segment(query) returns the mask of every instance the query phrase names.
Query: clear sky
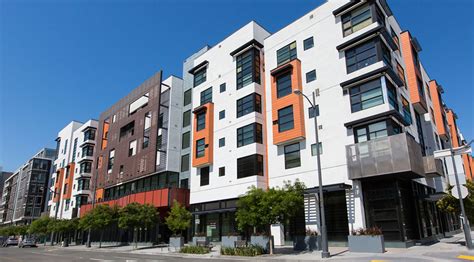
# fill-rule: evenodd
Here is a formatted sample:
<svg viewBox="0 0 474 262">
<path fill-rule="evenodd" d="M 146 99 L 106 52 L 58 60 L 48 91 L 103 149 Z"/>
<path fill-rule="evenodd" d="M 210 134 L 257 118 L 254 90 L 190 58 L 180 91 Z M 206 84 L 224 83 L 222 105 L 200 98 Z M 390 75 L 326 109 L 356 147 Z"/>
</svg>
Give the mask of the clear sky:
<svg viewBox="0 0 474 262">
<path fill-rule="evenodd" d="M 263 0 L 259 1 L 207 0 L 167 1 L 151 0 L 72 0 L 68 1 L 52 0 L 0 0 L 0 165 L 6 170 L 14 170 L 42 147 L 55 147 L 55 139 L 59 130 L 72 120 L 85 121 L 91 118 L 98 118 L 99 114 L 157 71 L 163 69 L 165 75 L 181 76 L 183 59 L 207 44 L 213 45 L 251 20 L 255 20 L 269 31 L 274 32 L 313 9 L 323 1 L 297 0 Z M 420 57 L 431 78 L 437 79 L 445 89 L 444 100 L 459 116 L 458 124 L 467 138 L 474 138 L 473 112 L 474 88 L 473 44 L 474 25 L 472 0 L 388 0 L 389 4 L 403 29 L 409 30 L 419 41 L 423 49 Z"/>
</svg>

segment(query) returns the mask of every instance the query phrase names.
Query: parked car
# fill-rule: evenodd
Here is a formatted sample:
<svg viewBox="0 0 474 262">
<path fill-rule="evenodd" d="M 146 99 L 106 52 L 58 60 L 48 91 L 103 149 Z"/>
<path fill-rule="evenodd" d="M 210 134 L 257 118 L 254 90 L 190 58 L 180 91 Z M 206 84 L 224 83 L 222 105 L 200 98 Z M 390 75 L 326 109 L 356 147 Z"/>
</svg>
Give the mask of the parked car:
<svg viewBox="0 0 474 262">
<path fill-rule="evenodd" d="M 37 247 L 36 242 L 36 240 L 32 238 L 26 238 L 24 239 L 18 243 L 18 247 L 20 248 L 29 247 Z"/>
<path fill-rule="evenodd" d="M 18 244 L 18 239 L 13 237 L 11 237 L 7 239 L 3 244 L 4 247 L 13 246 L 19 245 Z"/>
</svg>

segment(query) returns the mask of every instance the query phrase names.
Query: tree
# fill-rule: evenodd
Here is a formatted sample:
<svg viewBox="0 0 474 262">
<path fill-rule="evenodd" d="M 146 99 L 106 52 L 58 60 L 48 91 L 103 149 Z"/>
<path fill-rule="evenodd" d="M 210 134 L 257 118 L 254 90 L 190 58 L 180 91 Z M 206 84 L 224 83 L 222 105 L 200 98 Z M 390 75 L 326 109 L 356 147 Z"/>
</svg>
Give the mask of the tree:
<svg viewBox="0 0 474 262">
<path fill-rule="evenodd" d="M 119 210 L 118 227 L 124 229 L 133 229 L 133 240 L 135 244 L 135 249 L 137 245 L 137 228 L 141 223 L 141 221 L 142 217 L 140 213 L 142 208 L 140 204 L 138 203 L 131 203 Z"/>
<path fill-rule="evenodd" d="M 14 230 L 17 236 L 18 235 L 23 236 L 27 234 L 28 232 L 28 230 L 29 226 L 27 225 L 19 225 L 14 227 Z"/>
<path fill-rule="evenodd" d="M 104 228 L 108 226 L 113 223 L 116 219 L 116 207 L 113 208 L 107 205 L 99 205 L 84 215 L 79 221 L 78 227 L 84 230 L 100 230 L 99 248 L 101 248 L 101 245 L 103 237 Z"/>
<path fill-rule="evenodd" d="M 191 224 L 192 214 L 182 205 L 178 202 L 179 201 L 174 200 L 173 205 L 165 220 L 165 222 L 168 227 L 172 232 L 174 236 L 178 236 L 177 235 L 181 236 L 183 231 L 188 229 L 189 228 Z"/>
<path fill-rule="evenodd" d="M 48 228 L 49 223 L 51 222 L 51 218 L 48 216 L 42 216 L 42 217 L 32 222 L 28 230 L 28 233 L 31 234 L 38 235 L 38 236 L 43 238 L 44 240 L 44 245 L 46 245 L 46 236 L 51 232 Z"/>
<path fill-rule="evenodd" d="M 16 230 L 15 226 L 8 226 L 0 228 L 0 235 L 3 236 L 8 236 L 6 237 L 16 235 Z"/>
<path fill-rule="evenodd" d="M 449 185 L 447 189 L 448 193 L 449 194 L 445 194 L 442 198 L 438 200 L 436 204 L 439 209 L 444 212 L 447 213 L 460 214 L 460 209 L 459 200 L 452 195 L 453 186 Z M 463 200 L 464 208 L 465 206 L 466 215 L 470 221 L 474 221 L 474 182 L 467 180 L 465 185 L 460 186 L 465 186 L 468 190 L 468 196 Z"/>
</svg>

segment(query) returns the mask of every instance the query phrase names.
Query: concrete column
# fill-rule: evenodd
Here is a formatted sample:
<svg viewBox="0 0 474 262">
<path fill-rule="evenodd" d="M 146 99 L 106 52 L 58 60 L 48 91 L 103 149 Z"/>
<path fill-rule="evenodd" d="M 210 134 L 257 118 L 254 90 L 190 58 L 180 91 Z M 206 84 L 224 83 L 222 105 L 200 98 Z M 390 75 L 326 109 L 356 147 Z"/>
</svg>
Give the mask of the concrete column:
<svg viewBox="0 0 474 262">
<path fill-rule="evenodd" d="M 363 196 L 362 187 L 360 180 L 353 180 L 353 185 L 352 189 L 346 190 L 346 200 L 349 228 L 349 234 L 353 230 L 360 228 L 365 228 L 366 226 L 365 213 Z"/>
</svg>

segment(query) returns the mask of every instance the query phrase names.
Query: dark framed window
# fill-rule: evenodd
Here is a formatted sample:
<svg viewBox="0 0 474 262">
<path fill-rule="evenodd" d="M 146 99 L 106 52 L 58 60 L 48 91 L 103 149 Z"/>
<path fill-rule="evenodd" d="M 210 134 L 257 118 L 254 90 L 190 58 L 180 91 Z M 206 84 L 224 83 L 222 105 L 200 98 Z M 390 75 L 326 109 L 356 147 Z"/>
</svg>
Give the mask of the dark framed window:
<svg viewBox="0 0 474 262">
<path fill-rule="evenodd" d="M 424 87 L 423 82 L 419 79 L 421 78 L 416 77 L 417 81 L 417 86 L 420 97 L 423 97 L 424 100 Z"/>
<path fill-rule="evenodd" d="M 277 64 L 278 66 L 291 61 L 297 58 L 297 54 L 296 41 L 293 42 L 277 50 Z"/>
<path fill-rule="evenodd" d="M 220 83 L 220 93 L 222 93 L 226 91 L 226 83 L 222 83 L 221 85 Z"/>
<path fill-rule="evenodd" d="M 425 156 L 426 156 L 426 151 L 424 138 L 421 117 L 416 111 L 414 111 L 415 115 L 415 121 L 416 119 L 418 137 L 420 142 L 420 144 L 422 151 L 422 155 Z"/>
<path fill-rule="evenodd" d="M 292 74 L 291 71 L 287 71 L 287 72 L 281 74 L 277 76 L 276 77 L 277 99 L 288 95 L 292 93 L 292 87 L 291 78 Z"/>
<path fill-rule="evenodd" d="M 183 127 L 186 127 L 190 125 L 191 123 L 191 112 L 192 111 L 188 110 L 183 113 L 183 124 L 182 122 Z"/>
<path fill-rule="evenodd" d="M 220 167 L 219 170 L 219 177 L 225 176 L 225 167 Z"/>
<path fill-rule="evenodd" d="M 253 123 L 248 125 L 241 127 L 237 129 L 237 147 L 241 147 L 249 144 L 256 143 L 263 143 L 262 129 L 262 125 L 258 123 Z"/>
<path fill-rule="evenodd" d="M 393 106 L 392 107 L 398 111 L 399 111 L 399 107 L 397 97 L 397 93 L 396 89 L 390 81 L 386 80 L 387 91 L 389 104 Z"/>
<path fill-rule="evenodd" d="M 207 167 L 202 167 L 200 170 L 200 186 L 210 185 L 209 184 L 209 173 L 210 169 L 207 165 Z"/>
<path fill-rule="evenodd" d="M 94 148 L 94 146 L 92 145 L 87 145 L 82 148 L 82 157 L 93 156 Z"/>
<path fill-rule="evenodd" d="M 397 46 L 399 48 L 400 48 L 399 39 L 399 38 L 397 34 L 393 28 L 391 26 L 390 29 L 390 33 L 393 40 Z"/>
<path fill-rule="evenodd" d="M 131 121 L 131 122 L 120 128 L 119 138 L 119 142 L 122 138 L 126 137 L 135 135 L 134 134 L 134 127 L 135 121 Z"/>
<path fill-rule="evenodd" d="M 313 118 L 316 116 L 314 115 L 319 116 L 320 114 L 319 109 L 319 105 L 316 105 L 316 109 L 314 111 L 313 107 L 310 107 L 308 108 L 309 118 Z"/>
<path fill-rule="evenodd" d="M 115 150 L 113 149 L 109 151 L 108 166 L 108 172 L 111 172 L 113 168 L 114 164 L 115 152 Z"/>
<path fill-rule="evenodd" d="M 313 47 L 314 46 L 314 42 L 313 37 L 310 37 L 308 38 L 303 41 L 304 49 L 305 50 L 307 50 Z"/>
<path fill-rule="evenodd" d="M 312 82 L 312 81 L 316 80 L 316 70 L 312 70 L 306 73 L 306 83 Z"/>
<path fill-rule="evenodd" d="M 237 56 L 236 61 L 236 70 L 237 86 L 237 90 L 253 82 L 260 84 L 260 52 L 256 48 L 252 48 L 247 51 Z"/>
<path fill-rule="evenodd" d="M 396 123 L 392 120 L 388 119 L 355 128 L 354 129 L 354 135 L 355 143 L 359 143 L 379 138 L 393 135 L 401 133 L 401 126 Z"/>
<path fill-rule="evenodd" d="M 164 118 L 164 113 L 160 113 L 158 117 L 158 124 L 157 122 L 158 128 L 163 128 Z"/>
<path fill-rule="evenodd" d="M 370 65 L 378 61 L 377 56 L 377 49 L 375 41 L 371 39 L 371 41 L 366 42 L 345 51 L 346 65 L 347 69 L 347 73 L 350 73 Z"/>
<path fill-rule="evenodd" d="M 80 173 L 91 173 L 92 169 L 92 162 L 86 161 L 87 162 L 82 162 L 80 165 Z"/>
<path fill-rule="evenodd" d="M 257 175 L 258 176 L 263 176 L 263 156 L 258 154 L 253 154 L 255 155 L 252 155 L 240 158 L 237 159 L 237 177 L 238 179 Z"/>
<path fill-rule="evenodd" d="M 205 129 L 206 125 L 206 112 L 199 112 L 201 113 L 197 113 L 196 118 L 197 120 L 196 131 L 199 131 Z"/>
<path fill-rule="evenodd" d="M 201 105 L 203 105 L 209 102 L 212 102 L 212 87 L 209 87 L 209 88 L 201 92 L 200 97 L 200 101 Z"/>
<path fill-rule="evenodd" d="M 382 91 L 381 83 L 380 79 L 376 79 L 351 88 L 349 89 L 351 104 L 351 110 L 353 113 L 382 104 L 384 103 Z"/>
<path fill-rule="evenodd" d="M 205 147 L 206 147 L 205 143 L 205 139 L 203 138 L 196 141 L 196 158 L 204 157 L 205 155 Z"/>
<path fill-rule="evenodd" d="M 236 104 L 237 106 L 237 118 L 241 117 L 248 114 L 252 112 L 256 112 L 261 113 L 261 106 L 262 108 L 261 101 L 261 97 L 258 93 L 254 93 L 237 100 Z"/>
<path fill-rule="evenodd" d="M 278 110 L 278 128 L 279 132 L 283 132 L 294 128 L 293 106 L 289 106 Z"/>
<path fill-rule="evenodd" d="M 185 91 L 184 94 L 184 98 L 183 105 L 185 106 L 191 104 L 192 97 L 192 93 L 190 88 L 189 90 Z"/>
<path fill-rule="evenodd" d="M 225 138 L 220 138 L 219 141 L 219 147 L 224 147 L 225 145 Z"/>
<path fill-rule="evenodd" d="M 349 35 L 373 23 L 372 16 L 372 10 L 370 5 L 366 4 L 366 5 L 360 7 L 341 16 L 343 33 L 344 37 Z"/>
<path fill-rule="evenodd" d="M 194 84 L 193 86 L 195 87 L 206 81 L 206 77 L 207 67 L 205 67 L 201 69 L 194 73 Z"/>
<path fill-rule="evenodd" d="M 315 143 L 311 145 L 311 152 L 312 156 L 316 156 L 317 154 L 317 149 L 318 149 L 316 145 L 316 143 Z M 319 142 L 319 151 L 320 155 L 324 153 L 323 152 L 322 142 Z"/>
<path fill-rule="evenodd" d="M 401 80 L 402 80 L 405 87 L 406 89 L 406 82 L 405 73 L 403 68 L 398 62 L 397 60 L 397 73 Z"/>
<path fill-rule="evenodd" d="M 190 147 L 190 133 L 189 131 L 182 134 L 182 149 L 185 149 Z"/>
<path fill-rule="evenodd" d="M 180 188 L 189 189 L 189 179 L 185 178 L 187 179 L 184 179 L 180 180 Z"/>
<path fill-rule="evenodd" d="M 284 146 L 285 164 L 285 169 L 289 169 L 301 166 L 300 150 L 300 146 L 299 142 L 294 144 Z"/>
<path fill-rule="evenodd" d="M 181 172 L 189 171 L 190 163 L 190 158 L 189 154 L 185 154 L 187 155 L 182 155 L 181 158 Z"/>
<path fill-rule="evenodd" d="M 223 110 L 219 112 L 219 118 L 220 120 L 225 118 L 225 110 Z"/>
<path fill-rule="evenodd" d="M 87 129 L 84 133 L 84 141 L 89 140 L 95 140 L 96 129 L 94 128 L 91 128 Z"/>
<path fill-rule="evenodd" d="M 403 114 L 405 121 L 409 123 L 410 124 L 412 123 L 412 119 L 411 115 L 410 104 L 408 100 L 402 96 L 402 104 Z"/>
</svg>

